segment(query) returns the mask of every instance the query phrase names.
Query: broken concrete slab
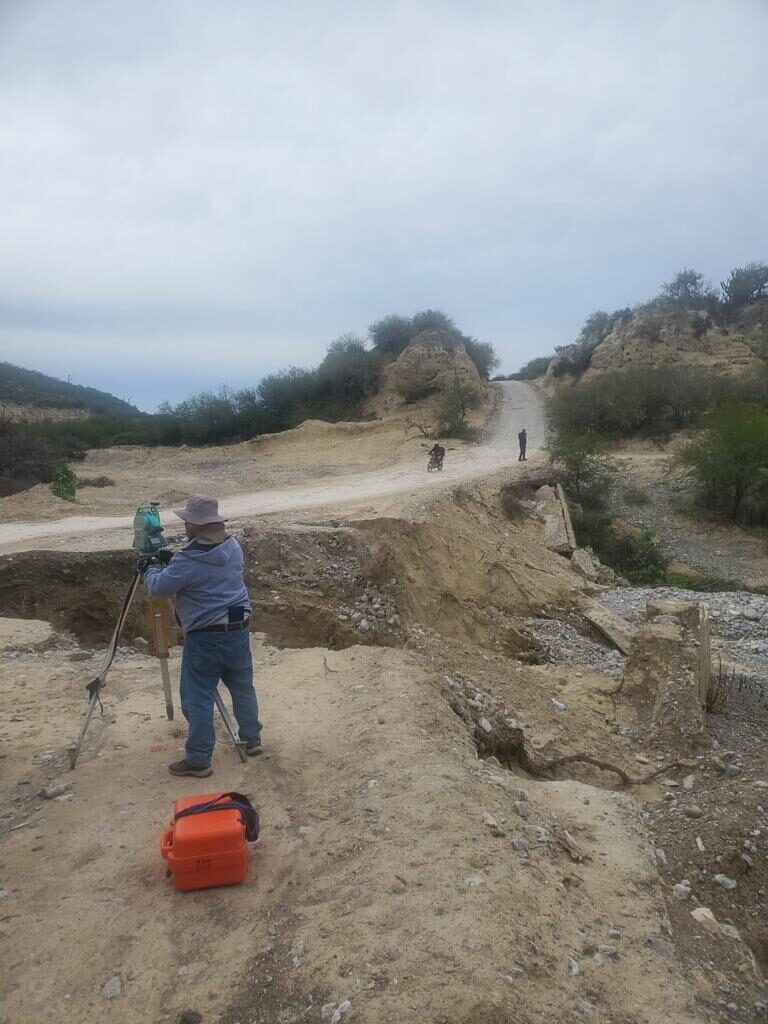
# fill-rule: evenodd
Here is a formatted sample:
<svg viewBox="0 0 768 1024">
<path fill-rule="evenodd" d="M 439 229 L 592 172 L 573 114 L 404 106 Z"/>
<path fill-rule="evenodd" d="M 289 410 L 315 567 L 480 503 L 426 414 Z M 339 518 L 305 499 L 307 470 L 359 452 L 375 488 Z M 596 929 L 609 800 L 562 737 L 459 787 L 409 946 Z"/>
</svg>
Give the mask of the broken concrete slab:
<svg viewBox="0 0 768 1024">
<path fill-rule="evenodd" d="M 569 555 L 572 550 L 562 514 L 559 509 L 556 513 L 544 515 L 544 544 L 549 550 L 558 554 Z"/>
<path fill-rule="evenodd" d="M 626 696 L 635 704 L 638 722 L 647 727 L 655 739 L 662 739 L 680 749 L 698 749 L 708 743 L 705 731 L 705 706 L 710 670 L 710 648 L 708 618 L 704 606 L 697 602 L 652 601 L 646 608 L 647 623 L 635 636 L 625 667 L 623 689 Z"/>
<path fill-rule="evenodd" d="M 556 486 L 556 494 L 560 504 L 569 544 L 572 550 L 577 549 L 577 544 L 570 513 L 569 504 L 562 485 L 559 482 Z"/>
<path fill-rule="evenodd" d="M 628 621 L 606 607 L 591 599 L 585 598 L 580 604 L 580 610 L 584 616 L 612 645 L 625 654 L 629 655 L 637 630 Z"/>
<path fill-rule="evenodd" d="M 598 582 L 598 571 L 593 559 L 588 551 L 582 548 L 578 548 L 571 554 L 571 564 L 576 571 L 580 573 L 583 577 L 591 582 Z"/>
</svg>

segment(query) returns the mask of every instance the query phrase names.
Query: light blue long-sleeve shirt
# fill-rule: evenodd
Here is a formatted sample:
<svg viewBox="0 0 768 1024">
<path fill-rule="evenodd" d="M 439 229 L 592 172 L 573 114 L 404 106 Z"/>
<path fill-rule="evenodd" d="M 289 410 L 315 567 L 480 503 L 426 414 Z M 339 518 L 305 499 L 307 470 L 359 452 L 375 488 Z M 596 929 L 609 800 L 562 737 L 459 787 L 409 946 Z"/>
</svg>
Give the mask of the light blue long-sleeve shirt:
<svg viewBox="0 0 768 1024">
<path fill-rule="evenodd" d="M 211 546 L 199 544 L 195 541 L 176 552 L 167 567 L 163 569 L 156 565 L 149 565 L 144 574 L 144 585 L 150 595 L 163 598 L 176 596 L 176 612 L 183 630 L 187 632 L 222 622 L 226 622 L 230 608 L 243 607 L 247 614 L 250 610 L 250 604 L 243 576 L 244 555 L 241 546 L 234 537 L 228 537 L 224 542 Z"/>
</svg>

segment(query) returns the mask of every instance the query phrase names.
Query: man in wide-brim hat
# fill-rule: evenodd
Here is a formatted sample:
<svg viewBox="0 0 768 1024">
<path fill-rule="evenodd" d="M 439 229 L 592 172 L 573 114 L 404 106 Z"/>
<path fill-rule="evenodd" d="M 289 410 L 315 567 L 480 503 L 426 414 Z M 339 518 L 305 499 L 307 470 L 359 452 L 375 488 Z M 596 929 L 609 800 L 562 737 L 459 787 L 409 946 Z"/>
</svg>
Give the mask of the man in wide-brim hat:
<svg viewBox="0 0 768 1024">
<path fill-rule="evenodd" d="M 221 679 L 231 693 L 234 714 L 249 756 L 261 753 L 261 732 L 249 640 L 250 604 L 243 576 L 244 553 L 237 540 L 226 532 L 224 518 L 219 515 L 217 499 L 205 495 L 193 495 L 175 514 L 184 521 L 189 543 L 171 557 L 163 551 L 144 568 L 144 585 L 152 596 L 166 598 L 176 595 L 176 616 L 186 635 L 182 659 L 180 691 L 182 710 L 189 724 L 184 759 L 168 766 L 173 775 L 205 777 L 212 773 L 211 760 L 215 742 L 213 718 L 215 689 Z"/>
</svg>

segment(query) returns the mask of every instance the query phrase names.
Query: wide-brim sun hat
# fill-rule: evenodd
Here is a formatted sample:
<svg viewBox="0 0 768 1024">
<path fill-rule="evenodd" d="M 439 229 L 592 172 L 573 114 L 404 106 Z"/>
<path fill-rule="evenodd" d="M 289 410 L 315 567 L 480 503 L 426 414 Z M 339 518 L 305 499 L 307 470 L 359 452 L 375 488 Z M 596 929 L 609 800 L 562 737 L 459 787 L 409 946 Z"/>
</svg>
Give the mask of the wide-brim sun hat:
<svg viewBox="0 0 768 1024">
<path fill-rule="evenodd" d="M 227 519 L 219 515 L 217 499 L 207 495 L 197 494 L 189 497 L 184 508 L 173 509 L 174 514 L 187 523 L 201 526 L 214 523 L 223 524 Z"/>
</svg>

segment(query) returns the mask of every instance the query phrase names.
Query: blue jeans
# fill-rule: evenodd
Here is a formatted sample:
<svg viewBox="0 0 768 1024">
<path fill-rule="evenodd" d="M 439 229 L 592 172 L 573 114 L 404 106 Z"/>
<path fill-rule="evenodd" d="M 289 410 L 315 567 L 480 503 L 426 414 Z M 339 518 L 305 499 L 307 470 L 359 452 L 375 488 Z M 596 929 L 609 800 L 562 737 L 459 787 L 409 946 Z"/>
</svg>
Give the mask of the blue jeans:
<svg viewBox="0 0 768 1024">
<path fill-rule="evenodd" d="M 215 744 L 214 717 L 214 696 L 219 680 L 224 682 L 231 694 L 234 715 L 238 725 L 240 738 L 250 746 L 259 743 L 262 725 L 259 720 L 258 705 L 253 683 L 253 670 L 248 629 L 227 632 L 191 632 L 186 635 L 183 650 L 180 689 L 182 711 L 189 724 L 186 746 L 186 761 L 196 767 L 207 767 L 210 763 Z"/>
</svg>

